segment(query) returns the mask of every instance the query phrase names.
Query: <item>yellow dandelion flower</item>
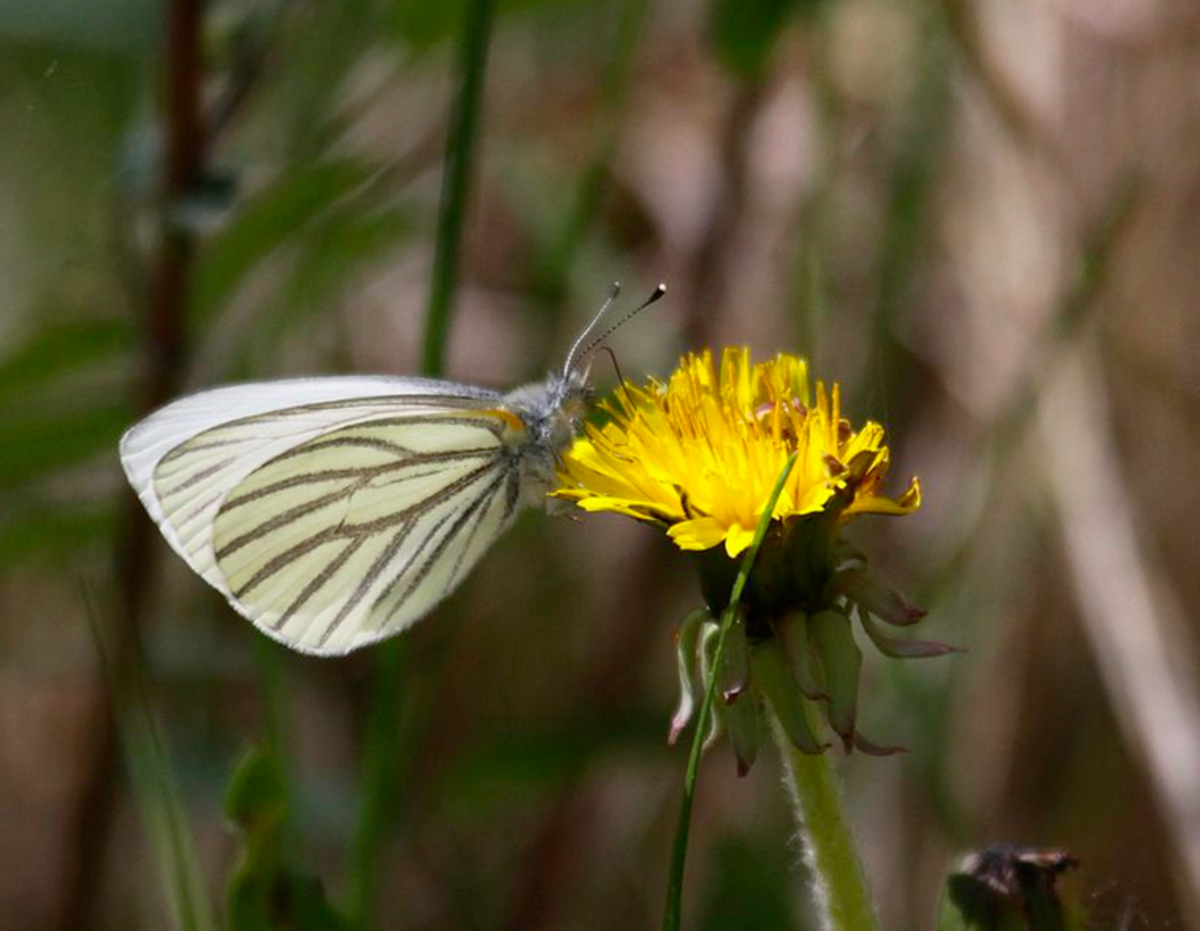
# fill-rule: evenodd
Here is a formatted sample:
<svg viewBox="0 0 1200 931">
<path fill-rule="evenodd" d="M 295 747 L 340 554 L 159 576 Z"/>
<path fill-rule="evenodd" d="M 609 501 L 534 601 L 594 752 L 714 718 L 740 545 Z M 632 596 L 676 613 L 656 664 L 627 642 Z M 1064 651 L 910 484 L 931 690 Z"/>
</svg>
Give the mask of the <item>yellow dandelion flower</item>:
<svg viewBox="0 0 1200 931">
<path fill-rule="evenodd" d="M 840 388 L 816 383 L 815 404 L 811 404 L 806 361 L 783 352 L 767 362 L 751 364 L 748 348 L 726 348 L 717 370 L 711 352 L 685 355 L 665 385 L 652 377 L 642 388 L 625 382 L 599 407 L 608 420 L 600 426 L 590 424 L 563 457 L 559 475 L 562 487 L 553 494 L 589 511 L 612 511 L 665 526 L 672 540 L 683 550 L 708 550 L 722 543 L 728 556 L 735 557 L 749 546 L 769 496 L 788 456 L 795 450 L 799 455 L 772 515 L 772 520 L 823 513 L 836 513 L 843 522 L 861 513 L 906 514 L 920 506 L 920 488 L 916 477 L 897 499 L 880 492 L 891 461 L 882 426 L 869 421 L 857 432 L 840 415 Z"/>
</svg>

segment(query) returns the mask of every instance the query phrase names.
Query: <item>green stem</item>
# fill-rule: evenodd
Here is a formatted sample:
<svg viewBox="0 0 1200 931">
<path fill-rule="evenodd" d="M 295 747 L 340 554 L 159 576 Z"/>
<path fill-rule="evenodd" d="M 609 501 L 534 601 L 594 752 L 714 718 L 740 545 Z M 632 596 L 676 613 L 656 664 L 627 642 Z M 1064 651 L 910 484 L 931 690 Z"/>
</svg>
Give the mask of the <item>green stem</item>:
<svg viewBox="0 0 1200 931">
<path fill-rule="evenodd" d="M 403 643 L 398 637 L 379 645 L 374 658 L 373 677 L 364 742 L 360 809 L 353 853 L 352 887 L 348 911 L 352 927 L 364 929 L 372 926 L 384 847 L 394 822 L 400 790 L 400 765 L 405 739 L 402 726 L 404 706 L 403 698 L 404 660 Z"/>
<path fill-rule="evenodd" d="M 488 47 L 493 19 L 494 0 L 469 0 L 459 54 L 460 87 L 454 106 L 445 152 L 439 216 L 422 360 L 423 373 L 432 377 L 441 374 L 450 319 L 450 313 L 457 282 L 458 263 L 463 225 L 467 208 L 477 131 L 480 121 Z"/>
<path fill-rule="evenodd" d="M 728 605 L 722 614 L 712 666 L 714 673 L 707 685 L 695 726 L 686 772 L 680 814 L 672 851 L 663 928 L 667 931 L 678 931 L 681 925 L 682 891 L 691 817 L 701 756 L 709 718 L 711 714 L 718 676 L 715 671 L 720 669 L 727 635 L 736 614 L 756 556 L 767 533 L 776 504 L 797 457 L 794 451 L 785 464 L 768 499 L 751 544 L 744 554 L 732 590 Z"/>
<path fill-rule="evenodd" d="M 878 931 L 864 872 L 842 804 L 841 792 L 830 754 L 806 754 L 797 749 L 786 735 L 773 708 L 769 708 L 768 713 L 773 733 L 783 759 L 785 782 L 805 849 L 805 859 L 812 873 L 816 904 L 821 913 L 821 927 L 827 931 Z"/>
</svg>

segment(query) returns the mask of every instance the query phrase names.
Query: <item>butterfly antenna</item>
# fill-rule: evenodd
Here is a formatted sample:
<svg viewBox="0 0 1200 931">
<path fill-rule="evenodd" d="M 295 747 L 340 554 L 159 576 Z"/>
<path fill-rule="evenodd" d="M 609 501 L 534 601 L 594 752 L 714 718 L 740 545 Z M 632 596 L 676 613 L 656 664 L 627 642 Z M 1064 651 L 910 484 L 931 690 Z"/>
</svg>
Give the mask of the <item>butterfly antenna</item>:
<svg viewBox="0 0 1200 931">
<path fill-rule="evenodd" d="M 577 359 L 581 354 L 578 349 L 599 323 L 603 316 L 619 295 L 621 287 L 619 282 L 614 282 L 607 298 L 597 313 L 583 330 L 579 334 L 568 353 L 563 369 L 563 377 L 566 378 L 571 372 Z"/>
<path fill-rule="evenodd" d="M 647 299 L 609 327 L 598 336 L 592 339 L 579 354 L 581 357 L 589 354 L 604 342 L 614 332 L 638 314 L 658 301 L 666 294 L 666 284 L 660 283 Z"/>
<path fill-rule="evenodd" d="M 598 351 L 603 351 L 608 354 L 613 365 L 617 378 L 619 384 L 623 384 L 624 380 L 615 352 L 608 346 L 598 346 Z"/>
</svg>

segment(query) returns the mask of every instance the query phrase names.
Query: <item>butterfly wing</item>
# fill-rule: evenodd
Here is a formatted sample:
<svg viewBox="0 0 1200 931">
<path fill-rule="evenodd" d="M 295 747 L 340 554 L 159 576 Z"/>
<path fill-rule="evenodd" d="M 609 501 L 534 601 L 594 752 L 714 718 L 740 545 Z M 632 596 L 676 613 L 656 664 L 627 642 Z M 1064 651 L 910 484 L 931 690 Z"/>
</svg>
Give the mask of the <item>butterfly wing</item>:
<svg viewBox="0 0 1200 931">
<path fill-rule="evenodd" d="M 340 654 L 397 632 L 421 617 L 450 592 L 512 519 L 520 496 L 520 469 L 515 447 L 523 427 L 493 392 L 444 382 L 390 378 L 337 378 L 251 384 L 205 392 L 168 405 L 128 432 L 120 445 L 127 476 L 167 539 L 189 565 L 268 635 L 306 653 Z"/>
</svg>

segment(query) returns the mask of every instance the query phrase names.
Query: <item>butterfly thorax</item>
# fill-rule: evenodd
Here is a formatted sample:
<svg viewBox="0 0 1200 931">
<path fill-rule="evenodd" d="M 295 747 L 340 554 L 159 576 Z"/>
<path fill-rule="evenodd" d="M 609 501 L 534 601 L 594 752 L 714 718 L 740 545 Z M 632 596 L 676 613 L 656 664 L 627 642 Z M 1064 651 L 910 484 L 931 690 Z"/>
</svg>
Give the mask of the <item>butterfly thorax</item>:
<svg viewBox="0 0 1200 931">
<path fill-rule="evenodd" d="M 520 418 L 525 428 L 522 436 L 514 438 L 513 449 L 521 461 L 522 497 L 530 504 L 546 507 L 546 495 L 558 485 L 555 473 L 561 454 L 570 446 L 578 432 L 580 421 L 588 414 L 593 393 L 582 373 L 573 372 L 566 377 L 552 373 L 547 380 L 519 387 L 505 396 L 505 405 Z"/>
</svg>

